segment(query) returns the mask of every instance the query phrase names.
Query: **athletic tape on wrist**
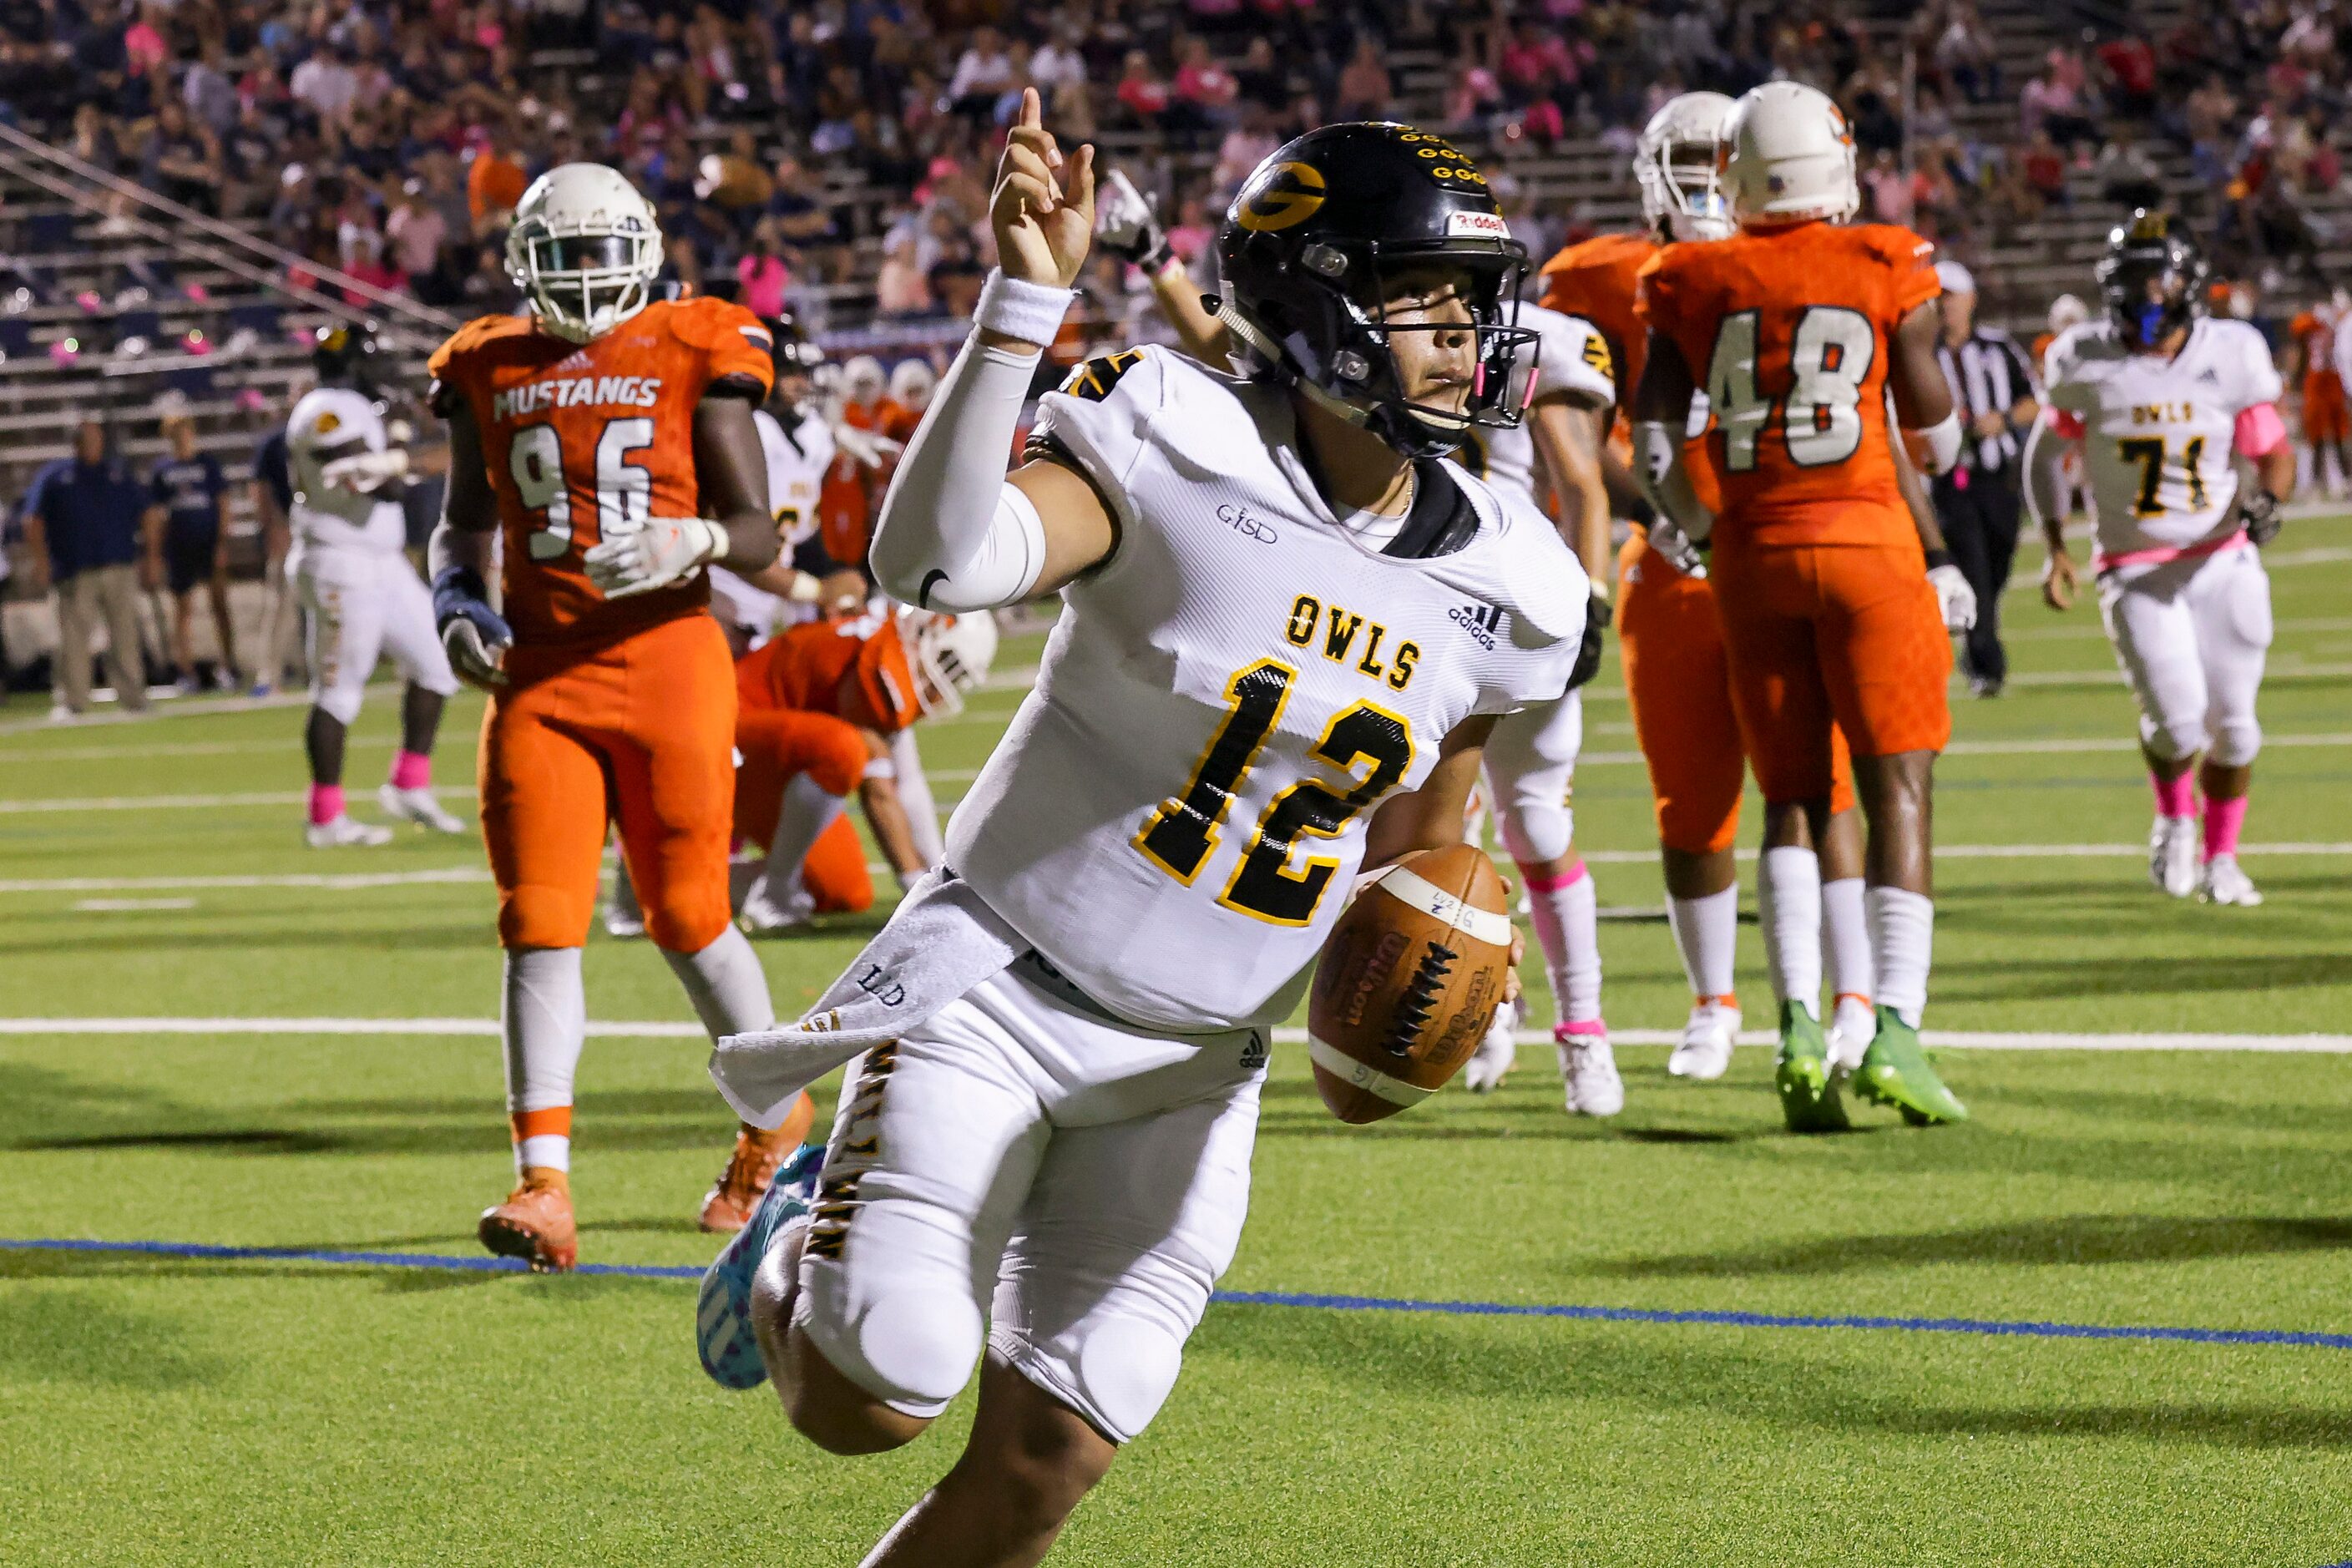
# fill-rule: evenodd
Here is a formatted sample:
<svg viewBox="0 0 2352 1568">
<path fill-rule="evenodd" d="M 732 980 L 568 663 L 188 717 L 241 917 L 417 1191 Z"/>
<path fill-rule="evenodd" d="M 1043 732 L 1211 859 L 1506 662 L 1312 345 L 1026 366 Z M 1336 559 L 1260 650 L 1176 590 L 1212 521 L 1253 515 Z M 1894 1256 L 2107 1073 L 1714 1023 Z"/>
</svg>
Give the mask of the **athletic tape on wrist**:
<svg viewBox="0 0 2352 1568">
<path fill-rule="evenodd" d="M 1076 290 L 1010 278 L 999 268 L 990 271 L 974 310 L 975 324 L 981 328 L 1042 347 L 1049 346 L 1057 335 Z"/>
</svg>

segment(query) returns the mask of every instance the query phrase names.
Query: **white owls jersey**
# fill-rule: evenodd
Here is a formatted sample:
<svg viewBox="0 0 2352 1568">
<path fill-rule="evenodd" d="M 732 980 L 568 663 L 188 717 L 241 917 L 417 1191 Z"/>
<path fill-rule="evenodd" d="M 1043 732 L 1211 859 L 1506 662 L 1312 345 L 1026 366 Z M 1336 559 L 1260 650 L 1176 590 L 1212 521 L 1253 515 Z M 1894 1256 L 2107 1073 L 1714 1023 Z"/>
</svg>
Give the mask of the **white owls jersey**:
<svg viewBox="0 0 2352 1568">
<path fill-rule="evenodd" d="M 753 413 L 764 456 L 771 510 L 779 526 L 783 563 L 789 566 L 795 547 L 815 533 L 819 526 L 818 501 L 824 471 L 834 457 L 835 446 L 830 427 L 814 415 L 798 416 L 791 431 L 764 407 Z M 814 606 L 795 605 L 719 567 L 709 568 L 715 614 L 751 633 L 755 647 L 778 628 L 814 616 Z"/>
<path fill-rule="evenodd" d="M 1538 331 L 1538 351 L 1533 357 L 1533 377 L 1523 403 L 1530 409 L 1540 395 L 1566 391 L 1601 408 L 1611 406 L 1617 397 L 1606 341 L 1588 321 L 1525 302 L 1517 309 L 1517 324 Z M 1546 511 L 1537 477 L 1537 455 L 1532 433 L 1524 421 L 1516 428 L 1475 430 L 1462 454 L 1463 462 L 1495 489 L 1540 512 Z"/>
<path fill-rule="evenodd" d="M 2237 416 L 2244 410 L 2277 401 L 2284 388 L 2260 331 L 2242 321 L 2200 318 L 2179 354 L 2170 358 L 2127 348 L 2105 320 L 2069 328 L 2047 351 L 2044 367 L 2048 403 L 2082 424 L 2087 480 L 2100 556 L 2115 557 L 2148 550 L 2174 550 L 2205 542 L 2218 532 L 2239 483 L 2232 461 Z"/>
<path fill-rule="evenodd" d="M 404 512 L 396 500 L 327 484 L 321 469 L 337 458 L 385 450 L 391 443 L 379 406 L 364 394 L 350 388 L 319 386 L 299 398 L 289 416 L 287 432 L 289 478 L 294 495 L 289 520 L 296 541 L 319 547 L 351 547 L 398 552 L 405 539 Z"/>
<path fill-rule="evenodd" d="M 1420 561 L 1379 554 L 1330 511 L 1297 452 L 1287 394 L 1219 375 L 1172 352 L 1147 347 L 1086 363 L 1041 404 L 1032 440 L 1084 470 L 1116 512 L 1119 539 L 1107 563 L 1068 587 L 1034 686 L 949 826 L 947 863 L 1072 983 L 1128 1021 L 1183 1035 L 1274 1022 L 1293 1008 L 1361 860 L 1366 818 L 1383 796 L 1423 784 L 1448 733 L 1474 714 L 1510 711 L 1561 694 L 1576 658 L 1589 592 L 1581 569 L 1543 518 L 1504 500 L 1453 463 L 1423 470 L 1426 500 L 1471 507 L 1477 528 L 1462 549 Z"/>
</svg>

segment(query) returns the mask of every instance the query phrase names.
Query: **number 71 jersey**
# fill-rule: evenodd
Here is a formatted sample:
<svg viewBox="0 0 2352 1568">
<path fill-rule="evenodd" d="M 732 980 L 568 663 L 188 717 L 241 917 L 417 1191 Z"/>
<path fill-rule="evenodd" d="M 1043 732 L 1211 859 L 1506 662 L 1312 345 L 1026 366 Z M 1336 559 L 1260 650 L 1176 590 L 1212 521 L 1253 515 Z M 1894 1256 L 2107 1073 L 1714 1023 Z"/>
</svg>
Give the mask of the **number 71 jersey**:
<svg viewBox="0 0 2352 1568">
<path fill-rule="evenodd" d="M 1893 340 L 1903 319 L 1939 294 L 1929 243 L 1900 226 L 1815 223 L 1748 230 L 1719 242 L 1681 242 L 1663 248 L 1643 271 L 1638 313 L 1676 345 L 1715 415 L 1706 441 L 1723 495 L 1717 538 L 1769 544 L 1916 544 L 1916 532 L 1897 484 L 1885 409 Z"/>
<path fill-rule="evenodd" d="M 430 361 L 433 408 L 446 416 L 462 404 L 471 414 L 501 518 L 504 612 L 521 644 L 602 643 L 704 608 L 710 594 L 706 575 L 616 602 L 606 600 L 584 573 L 583 555 L 610 531 L 652 516 L 688 517 L 700 511 L 691 433 L 695 406 L 714 385 L 733 379 L 762 396 L 772 381 L 771 334 L 749 311 L 729 302 L 699 298 L 654 303 L 585 345 L 541 332 L 529 316 L 494 315 L 467 323 L 438 349 Z"/>
<path fill-rule="evenodd" d="M 2234 498 L 2238 481 L 2231 459 L 2239 414 L 2278 400 L 2284 388 L 2262 332 L 2248 322 L 2202 318 L 2193 323 L 2187 342 L 2175 356 L 2134 352 L 2119 340 L 2110 321 L 2101 320 L 2073 327 L 2050 345 L 2045 361 L 2047 394 L 2060 435 L 2082 438 L 2100 561 L 2110 563 L 2143 552 L 2170 552 L 2202 542 L 2217 531 Z"/>
</svg>

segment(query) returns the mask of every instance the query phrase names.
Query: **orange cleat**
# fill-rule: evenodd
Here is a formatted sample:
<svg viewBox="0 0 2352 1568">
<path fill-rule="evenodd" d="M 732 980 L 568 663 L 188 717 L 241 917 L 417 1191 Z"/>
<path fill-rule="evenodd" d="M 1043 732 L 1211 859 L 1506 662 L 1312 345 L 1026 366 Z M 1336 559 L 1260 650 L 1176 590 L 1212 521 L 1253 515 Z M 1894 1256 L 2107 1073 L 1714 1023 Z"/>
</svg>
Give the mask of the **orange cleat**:
<svg viewBox="0 0 2352 1568">
<path fill-rule="evenodd" d="M 525 1171 L 518 1185 L 504 1202 L 483 1212 L 477 1230 L 480 1241 L 492 1254 L 524 1258 L 533 1272 L 563 1272 L 572 1270 L 577 1263 L 577 1232 L 565 1173 L 534 1166 Z"/>
<path fill-rule="evenodd" d="M 703 1232 L 730 1235 L 743 1228 L 782 1164 L 801 1145 L 814 1120 L 814 1103 L 805 1093 L 783 1123 L 772 1131 L 741 1125 L 729 1164 L 703 1201 L 698 1224 Z"/>
</svg>

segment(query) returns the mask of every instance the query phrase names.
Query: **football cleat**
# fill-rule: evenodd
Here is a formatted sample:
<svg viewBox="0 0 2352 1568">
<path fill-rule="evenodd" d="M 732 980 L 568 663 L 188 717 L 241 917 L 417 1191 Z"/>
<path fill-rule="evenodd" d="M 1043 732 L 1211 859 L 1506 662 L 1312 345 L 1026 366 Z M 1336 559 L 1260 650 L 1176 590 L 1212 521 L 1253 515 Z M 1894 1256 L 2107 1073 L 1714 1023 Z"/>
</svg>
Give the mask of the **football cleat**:
<svg viewBox="0 0 2352 1568">
<path fill-rule="evenodd" d="M 382 809 L 394 820 L 409 822 L 436 832 L 455 835 L 465 834 L 469 830 L 467 824 L 443 807 L 429 788 L 403 789 L 388 782 L 379 787 L 378 799 Z"/>
<path fill-rule="evenodd" d="M 305 829 L 305 843 L 314 848 L 350 847 L 380 847 L 392 842 L 393 832 L 381 825 L 361 823 L 345 815 L 340 815 L 327 822 L 309 824 Z"/>
<path fill-rule="evenodd" d="M 1775 1085 L 1789 1131 L 1801 1133 L 1844 1131 L 1851 1125 L 1830 1072 L 1827 1040 L 1810 1009 L 1794 1002 L 1782 1002 L 1780 1021 L 1780 1037 L 1775 1069 Z"/>
<path fill-rule="evenodd" d="M 483 1212 L 477 1233 L 484 1247 L 497 1255 L 524 1258 L 533 1272 L 563 1272 L 572 1270 L 577 1263 L 577 1232 L 566 1179 L 560 1173 L 526 1174 L 504 1202 Z"/>
<path fill-rule="evenodd" d="M 748 1222 L 784 1160 L 798 1148 L 810 1122 L 807 1116 L 789 1116 L 784 1124 L 771 1131 L 740 1129 L 730 1162 L 704 1199 L 699 1212 L 698 1228 L 708 1234 L 733 1234 Z"/>
<path fill-rule="evenodd" d="M 1704 1002 L 1695 1005 L 1686 1022 L 1683 1037 L 1668 1058 L 1666 1069 L 1671 1076 L 1702 1081 L 1719 1079 L 1727 1070 L 1742 1020 L 1739 1009 L 1715 1002 Z"/>
<path fill-rule="evenodd" d="M 782 1165 L 744 1226 L 724 1246 L 703 1277 L 697 1301 L 697 1349 L 705 1373 L 722 1386 L 739 1391 L 755 1387 L 768 1376 L 750 1319 L 752 1282 L 758 1268 L 789 1226 L 811 1211 L 824 1155 L 823 1145 L 804 1144 Z"/>
<path fill-rule="evenodd" d="M 2149 872 L 2151 882 L 2170 897 L 2187 899 L 2199 890 L 2198 831 L 2195 817 L 2158 816 L 2154 819 L 2149 843 Z"/>
<path fill-rule="evenodd" d="M 1916 1126 L 1967 1121 L 1969 1113 L 1940 1079 L 1928 1061 L 1916 1032 L 1893 1008 L 1883 1005 L 1876 1008 L 1877 1030 L 1852 1079 L 1858 1092 L 1874 1102 L 1898 1109 L 1906 1121 Z"/>
<path fill-rule="evenodd" d="M 1874 1010 L 1868 999 L 1847 992 L 1837 997 L 1828 1035 L 1830 1061 L 1833 1073 L 1849 1074 L 1857 1069 L 1871 1041 L 1874 1038 L 1877 1027 Z"/>
<path fill-rule="evenodd" d="M 1507 1002 L 1498 1006 L 1488 1030 L 1463 1069 L 1464 1085 L 1474 1093 L 1486 1093 L 1498 1088 L 1516 1062 L 1516 1031 L 1523 1010 L 1520 1002 Z"/>
<path fill-rule="evenodd" d="M 2204 864 L 2197 893 L 2200 901 L 2241 907 L 2255 907 L 2263 903 L 2263 896 L 2255 887 L 2231 854 L 2217 855 Z"/>
<path fill-rule="evenodd" d="M 808 925 L 814 911 L 814 900 L 804 893 L 797 893 L 782 906 L 771 896 L 764 879 L 753 883 L 745 896 L 737 919 L 738 926 L 748 934 L 761 935 L 783 932 Z"/>
<path fill-rule="evenodd" d="M 1617 1115 L 1624 1106 L 1623 1085 L 1606 1034 L 1569 1034 L 1564 1025 L 1555 1027 L 1555 1042 L 1565 1087 L 1565 1108 L 1570 1114 L 1605 1117 Z"/>
</svg>

